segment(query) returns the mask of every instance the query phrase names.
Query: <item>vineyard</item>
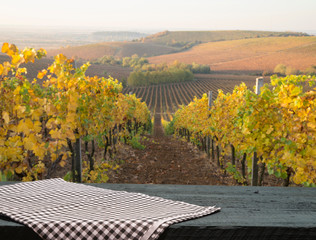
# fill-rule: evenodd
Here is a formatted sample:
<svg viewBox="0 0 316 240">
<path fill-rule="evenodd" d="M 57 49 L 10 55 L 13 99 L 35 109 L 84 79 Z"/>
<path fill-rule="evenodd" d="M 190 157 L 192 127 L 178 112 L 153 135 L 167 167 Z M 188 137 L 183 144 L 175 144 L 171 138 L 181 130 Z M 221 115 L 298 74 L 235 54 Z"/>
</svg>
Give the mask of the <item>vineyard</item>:
<svg viewBox="0 0 316 240">
<path fill-rule="evenodd" d="M 121 93 L 122 85 L 110 78 L 87 77 L 85 73 L 90 64 L 84 64 L 79 68 L 74 68 L 74 61 L 60 54 L 55 57 L 55 61 L 46 69 L 39 71 L 36 78 L 31 82 L 24 76 L 28 69 L 20 67 L 21 64 L 34 62 L 46 54 L 45 50 L 41 49 L 37 51 L 31 48 L 26 48 L 21 52 L 15 45 L 4 43 L 1 50 L 8 55 L 11 61 L 7 61 L 0 64 L 0 98 L 1 102 L 0 109 L 0 170 L 6 179 L 22 180 L 27 181 L 50 178 L 56 170 L 57 166 L 71 165 L 72 171 L 68 174 L 74 181 L 103 182 L 107 181 L 107 172 L 109 168 L 116 168 L 115 164 L 105 160 L 115 152 L 118 142 L 135 142 L 135 136 L 146 129 L 151 130 L 150 114 L 145 104 L 136 99 L 134 95 L 125 95 Z M 85 162 L 81 163 L 82 145 L 84 146 Z M 36 80 L 41 80 L 47 78 L 38 85 Z M 96 152 L 104 154 L 96 156 Z"/>
<path fill-rule="evenodd" d="M 309 186 L 316 186 L 316 163 L 315 159 L 316 153 L 316 140 L 315 136 L 316 128 L 316 99 L 315 90 L 304 90 L 304 86 L 311 87 L 315 85 L 315 77 L 299 76 L 289 76 L 284 78 L 273 77 L 270 84 L 266 84 L 261 88 L 257 85 L 256 93 L 248 89 L 244 83 L 235 87 L 233 92 L 224 94 L 221 90 L 214 102 L 209 101 L 206 94 L 200 99 L 196 98 L 189 105 L 181 107 L 175 114 L 173 126 L 177 135 L 191 141 L 207 151 L 211 150 L 213 160 L 217 159 L 218 166 L 229 172 L 239 181 L 247 184 L 248 178 L 256 179 L 255 186 L 263 180 L 264 171 L 286 180 L 284 185 L 288 186 L 291 180 L 297 184 L 303 184 Z M 260 163 L 261 173 L 260 177 L 254 175 L 258 167 L 258 159 Z M 230 156 L 231 161 L 227 161 L 227 155 Z"/>
<path fill-rule="evenodd" d="M 1 174 L 25 180 L 34 180 L 52 177 L 60 167 L 72 168 L 67 177 L 79 182 L 77 172 L 82 171 L 82 180 L 89 182 L 108 180 L 108 171 L 118 169 L 116 163 L 110 161 L 118 148 L 122 148 L 119 142 L 127 143 L 139 149 L 144 149 L 139 136 L 145 129 L 150 130 L 154 120 L 154 137 L 149 137 L 143 142 L 149 149 L 137 154 L 156 159 L 159 169 L 154 170 L 146 158 L 141 157 L 131 160 L 132 153 L 124 160 L 135 162 L 142 160 L 137 168 L 137 174 L 144 174 L 139 169 L 146 164 L 148 174 L 136 182 L 161 183 L 175 182 L 185 173 L 188 177 L 185 183 L 217 184 L 215 176 L 230 174 L 241 184 L 247 184 L 251 177 L 254 159 L 258 159 L 261 171 L 259 182 L 263 183 L 263 177 L 267 172 L 287 181 L 311 186 L 315 185 L 315 92 L 309 91 L 314 88 L 302 85 L 315 83 L 315 78 L 300 77 L 270 78 L 265 79 L 266 84 L 259 96 L 254 93 L 254 76 L 245 75 L 209 74 L 194 74 L 194 81 L 155 85 L 144 87 L 130 87 L 122 88 L 122 84 L 111 78 L 102 77 L 104 69 L 102 65 L 93 65 L 92 71 L 100 76 L 87 77 L 89 64 L 82 64 L 77 68 L 74 61 L 60 54 L 53 59 L 37 60 L 45 55 L 45 50 L 35 50 L 29 47 L 20 52 L 14 45 L 4 44 L 1 50 L 10 57 L 0 56 L 3 60 L 0 66 L 1 81 L 0 136 L 0 162 Z M 171 121 L 176 135 L 191 142 L 212 155 L 210 159 L 216 160 L 218 167 L 211 170 L 207 160 L 195 153 L 186 159 L 182 156 L 182 151 L 195 152 L 190 147 L 163 136 L 162 122 Z M 193 158 L 201 164 L 207 166 L 202 175 L 191 177 L 190 162 Z M 128 182 L 136 174 L 123 166 L 121 171 L 126 177 L 118 174 L 111 177 Z M 82 169 L 76 169 L 76 158 L 84 154 Z M 208 110 L 208 100 L 206 93 L 212 91 L 212 108 Z M 166 173 L 166 180 L 161 179 L 161 172 Z M 123 74 L 129 74 L 131 69 L 125 68 Z M 171 158 L 170 169 L 161 163 L 168 164 Z M 155 179 L 146 179 L 147 175 L 151 177 L 155 174 Z M 169 177 L 176 174 L 180 176 L 176 178 Z M 124 164 L 133 170 L 132 165 Z M 160 147 L 162 143 L 166 149 Z"/>
<path fill-rule="evenodd" d="M 152 114 L 157 113 L 161 114 L 164 119 L 169 121 L 172 117 L 171 117 L 181 105 L 185 105 L 192 101 L 196 95 L 199 99 L 205 93 L 209 91 L 213 91 L 213 98 L 216 98 L 218 89 L 222 89 L 225 93 L 233 90 L 235 86 L 244 81 L 249 88 L 254 87 L 255 80 L 255 76 L 243 75 L 235 75 L 219 73 L 214 73 L 210 74 L 194 74 L 195 81 L 183 83 L 177 83 L 156 85 L 143 87 L 126 87 L 122 89 L 122 93 L 127 94 L 131 93 L 136 95 L 137 98 L 139 98 L 146 103 Z M 91 64 L 86 71 L 87 76 L 107 77 L 109 75 L 115 79 L 127 79 L 132 70 L 126 67 L 106 65 L 102 64 Z M 28 71 L 26 75 L 28 79 L 32 79 L 37 78 L 38 71 L 45 69 L 55 61 L 50 58 L 43 58 L 31 63 L 21 64 L 22 67 L 26 67 Z M 0 63 L 7 61 L 11 58 L 0 54 Z M 37 79 L 37 83 L 41 84 L 44 79 Z M 82 61 L 78 61 L 78 66 L 82 65 Z M 269 77 L 265 77 L 265 81 L 269 81 Z"/>
<path fill-rule="evenodd" d="M 239 76 L 219 74 L 195 74 L 196 81 L 194 81 L 183 83 L 178 83 L 155 85 L 147 87 L 133 87 L 135 88 L 128 87 L 123 89 L 123 93 L 134 93 L 138 99 L 139 98 L 146 103 L 148 107 L 153 114 L 160 114 L 162 118 L 168 121 L 172 120 L 172 115 L 176 112 L 181 105 L 187 105 L 196 97 L 200 98 L 204 93 L 213 92 L 213 99 L 216 99 L 218 89 L 222 89 L 225 93 L 233 90 L 235 86 L 241 83 L 241 81 L 245 82 L 249 88 L 253 87 L 255 81 L 255 77 L 245 75 Z M 267 77 L 265 81 L 269 81 Z"/>
</svg>

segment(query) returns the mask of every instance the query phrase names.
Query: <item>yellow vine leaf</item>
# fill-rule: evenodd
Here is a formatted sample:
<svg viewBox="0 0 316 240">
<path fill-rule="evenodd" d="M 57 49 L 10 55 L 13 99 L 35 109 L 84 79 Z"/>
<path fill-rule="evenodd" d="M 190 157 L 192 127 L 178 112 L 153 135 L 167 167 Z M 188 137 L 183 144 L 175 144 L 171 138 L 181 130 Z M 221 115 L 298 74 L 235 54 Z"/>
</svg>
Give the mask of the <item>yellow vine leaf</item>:
<svg viewBox="0 0 316 240">
<path fill-rule="evenodd" d="M 6 124 L 8 124 L 10 121 L 9 113 L 5 111 L 2 113 L 2 118 L 3 118 Z"/>
<path fill-rule="evenodd" d="M 4 71 L 4 68 L 2 64 L 0 64 L 0 74 L 1 76 Z"/>
<path fill-rule="evenodd" d="M 7 75 L 11 69 L 11 64 L 8 62 L 4 62 L 3 64 L 2 75 Z"/>
<path fill-rule="evenodd" d="M 9 50 L 9 44 L 7 43 L 3 43 L 1 51 L 4 53 L 7 53 Z"/>
<path fill-rule="evenodd" d="M 15 172 L 18 174 L 21 174 L 23 170 L 22 166 L 20 164 L 19 166 L 15 168 Z"/>
<path fill-rule="evenodd" d="M 35 121 L 33 125 L 33 130 L 36 134 L 37 133 L 41 132 L 42 128 L 42 123 L 39 121 Z"/>
<path fill-rule="evenodd" d="M 58 64 L 64 64 L 67 59 L 67 57 L 66 57 L 62 54 L 58 54 L 55 58 L 55 62 Z"/>
<path fill-rule="evenodd" d="M 52 138 L 57 139 L 59 139 L 61 136 L 60 132 L 57 130 L 54 129 L 50 131 L 49 134 L 50 134 Z"/>
<path fill-rule="evenodd" d="M 41 71 L 40 71 L 37 76 L 37 78 L 41 79 L 47 74 L 47 70 L 45 69 Z"/>
<path fill-rule="evenodd" d="M 62 160 L 59 164 L 62 168 L 63 167 L 66 165 L 66 162 Z"/>
<path fill-rule="evenodd" d="M 32 150 L 35 148 L 33 147 L 37 145 L 37 141 L 35 136 L 34 134 L 30 134 L 29 136 L 24 138 L 23 140 L 24 144 L 24 147 L 28 150 Z"/>
<path fill-rule="evenodd" d="M 11 63 L 14 65 L 18 65 L 23 62 L 23 57 L 22 59 L 20 55 L 13 55 L 12 58 Z"/>
<path fill-rule="evenodd" d="M 37 145 L 39 146 L 33 148 L 33 151 L 36 156 L 40 159 L 43 159 L 45 155 L 45 148 L 41 146 Z"/>
<path fill-rule="evenodd" d="M 18 52 L 18 48 L 13 44 L 4 43 L 2 47 L 2 52 L 7 54 L 7 55 L 11 57 Z"/>
<path fill-rule="evenodd" d="M 30 129 L 32 128 L 29 128 L 29 127 L 25 120 L 20 120 L 18 125 L 17 130 L 18 132 L 22 132 L 27 135 L 30 133 Z"/>
<path fill-rule="evenodd" d="M 27 69 L 25 68 L 18 68 L 17 71 L 17 73 L 15 74 L 19 75 L 23 73 L 27 73 Z"/>
<path fill-rule="evenodd" d="M 32 49 L 29 49 L 27 48 L 23 50 L 23 55 L 26 63 L 32 61 L 30 62 L 34 62 L 36 55 L 36 54 L 35 50 L 31 48 Z"/>
</svg>

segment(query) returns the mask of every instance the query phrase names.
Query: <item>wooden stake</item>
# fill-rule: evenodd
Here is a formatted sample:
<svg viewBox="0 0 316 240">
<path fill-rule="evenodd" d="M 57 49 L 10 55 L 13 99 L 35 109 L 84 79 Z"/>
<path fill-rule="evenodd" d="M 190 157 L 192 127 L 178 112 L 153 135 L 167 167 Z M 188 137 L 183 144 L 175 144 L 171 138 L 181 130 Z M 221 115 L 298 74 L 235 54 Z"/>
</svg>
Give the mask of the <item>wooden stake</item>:
<svg viewBox="0 0 316 240">
<path fill-rule="evenodd" d="M 254 152 L 252 164 L 252 176 L 251 185 L 254 186 L 258 186 L 258 161 L 257 152 Z M 255 92 L 258 96 L 260 94 L 260 90 L 263 85 L 264 81 L 263 77 L 258 77 L 260 78 L 256 78 L 256 88 Z"/>
<path fill-rule="evenodd" d="M 209 159 L 210 157 L 210 151 L 211 145 L 210 147 L 211 141 L 210 139 L 212 138 L 210 136 L 206 136 L 206 152 Z M 210 111 L 212 104 L 212 91 L 209 91 L 208 94 L 208 108 Z"/>
</svg>

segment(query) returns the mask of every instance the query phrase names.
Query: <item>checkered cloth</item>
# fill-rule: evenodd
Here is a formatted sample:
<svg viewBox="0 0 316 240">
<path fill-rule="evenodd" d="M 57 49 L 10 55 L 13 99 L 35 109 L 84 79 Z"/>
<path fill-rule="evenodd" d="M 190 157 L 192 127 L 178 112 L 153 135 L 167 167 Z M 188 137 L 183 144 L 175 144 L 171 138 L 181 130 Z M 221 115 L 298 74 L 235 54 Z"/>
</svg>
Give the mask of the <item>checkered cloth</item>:
<svg viewBox="0 0 316 240">
<path fill-rule="evenodd" d="M 110 190 L 81 184 L 67 182 L 61 179 L 42 180 L 42 181 L 19 183 L 0 187 L 0 213 L 33 229 L 43 239 L 71 239 L 75 240 L 82 239 L 143 239 L 157 239 L 164 230 L 171 224 L 186 220 L 203 216 L 219 211 L 219 208 L 213 207 L 202 207 L 182 202 L 169 200 L 158 197 L 149 196 L 144 194 Z"/>
</svg>

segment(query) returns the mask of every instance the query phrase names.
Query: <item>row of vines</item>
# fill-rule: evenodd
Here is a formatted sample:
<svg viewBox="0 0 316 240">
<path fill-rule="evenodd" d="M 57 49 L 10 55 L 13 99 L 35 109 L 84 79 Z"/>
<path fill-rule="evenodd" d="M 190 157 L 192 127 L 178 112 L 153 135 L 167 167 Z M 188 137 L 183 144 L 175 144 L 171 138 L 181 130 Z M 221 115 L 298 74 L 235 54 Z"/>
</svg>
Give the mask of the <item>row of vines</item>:
<svg viewBox="0 0 316 240">
<path fill-rule="evenodd" d="M 211 90 L 214 92 L 221 88 L 226 92 L 232 91 L 237 81 L 227 81 L 212 79 L 199 79 L 199 80 L 190 82 L 180 83 L 165 84 L 143 87 L 128 87 L 123 89 L 123 92 L 127 94 L 131 92 L 141 99 L 146 103 L 151 112 L 161 114 L 162 118 L 168 121 L 172 120 L 172 116 L 178 109 L 182 105 L 187 105 L 193 100 L 195 96 L 202 97 L 203 93 Z"/>
<path fill-rule="evenodd" d="M 9 178 L 20 179 L 27 181 L 51 177 L 57 166 L 74 165 L 76 150 L 76 145 L 81 139 L 87 161 L 83 163 L 83 181 L 107 181 L 106 170 L 115 167 L 105 160 L 119 141 L 128 142 L 137 132 L 151 128 L 150 113 L 145 103 L 141 102 L 135 95 L 125 95 L 121 92 L 123 87 L 117 81 L 110 78 L 89 77 L 85 75 L 89 63 L 83 65 L 79 68 L 74 68 L 73 60 L 61 55 L 57 55 L 52 65 L 38 73 L 37 79 L 30 80 L 25 77 L 27 69 L 20 66 L 29 62 L 33 62 L 46 54 L 45 50 L 41 49 L 37 51 L 31 48 L 26 48 L 22 51 L 12 44 L 5 43 L 2 47 L 2 52 L 7 54 L 11 58 L 11 62 L 0 64 L 0 172 Z M 97 149 L 102 149 L 103 153 L 98 159 L 95 153 Z M 42 85 L 36 82 L 41 79 Z M 77 174 L 73 170 L 73 175 Z"/>
<path fill-rule="evenodd" d="M 181 107 L 175 114 L 173 124 L 176 134 L 208 149 L 212 149 L 213 158 L 217 160 L 219 165 L 234 175 L 239 182 L 246 184 L 251 174 L 254 155 L 258 158 L 262 171 L 261 178 L 265 171 L 280 178 L 286 179 L 287 184 L 291 182 L 308 186 L 315 186 L 316 181 L 316 88 L 311 88 L 315 83 L 315 77 L 301 76 L 288 76 L 283 78 L 271 77 L 271 84 L 265 84 L 261 89 L 261 93 L 257 95 L 244 84 L 236 86 L 232 93 L 225 94 L 220 89 L 217 97 L 209 108 L 208 97 L 205 93 L 201 99 L 196 98 L 186 106 Z M 231 156 L 230 162 L 224 160 L 227 156 Z"/>
</svg>

